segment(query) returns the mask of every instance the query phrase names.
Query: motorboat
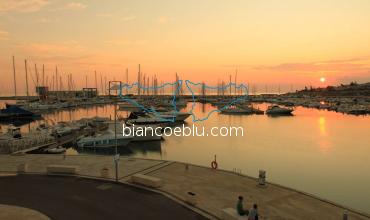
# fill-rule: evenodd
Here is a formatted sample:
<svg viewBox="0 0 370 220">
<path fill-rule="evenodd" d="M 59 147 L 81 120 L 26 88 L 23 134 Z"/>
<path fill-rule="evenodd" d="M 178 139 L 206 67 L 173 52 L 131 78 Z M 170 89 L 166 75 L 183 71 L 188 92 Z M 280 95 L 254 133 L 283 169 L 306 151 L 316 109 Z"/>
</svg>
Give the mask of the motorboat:
<svg viewBox="0 0 370 220">
<path fill-rule="evenodd" d="M 30 103 L 27 108 L 28 109 L 32 110 L 45 111 L 58 108 L 59 107 L 55 104 L 42 103 L 38 102 L 33 102 L 35 103 Z"/>
<path fill-rule="evenodd" d="M 54 132 L 55 136 L 60 137 L 62 137 L 72 134 L 73 130 L 71 127 L 63 126 L 59 127 L 56 127 L 54 130 Z"/>
<path fill-rule="evenodd" d="M 67 149 L 61 146 L 57 146 L 57 147 L 50 148 L 45 150 L 46 153 L 51 154 L 60 154 L 65 152 L 66 150 Z"/>
<path fill-rule="evenodd" d="M 154 109 L 152 107 L 152 110 L 150 114 L 155 115 L 153 116 L 158 117 L 166 120 L 170 122 L 182 122 L 186 120 L 191 114 L 189 113 L 177 111 L 168 111 L 168 110 L 164 108 L 160 108 Z"/>
<path fill-rule="evenodd" d="M 227 108 L 221 108 L 220 112 L 224 114 L 253 114 L 253 110 L 252 109 L 242 108 L 235 106 L 230 106 Z"/>
<path fill-rule="evenodd" d="M 292 115 L 293 110 L 294 109 L 281 107 L 277 105 L 272 105 L 271 107 L 270 105 L 266 111 L 266 114 L 269 115 Z"/>
<path fill-rule="evenodd" d="M 173 121 L 169 121 L 171 120 L 160 117 L 159 117 L 153 114 L 150 114 L 146 112 L 131 112 L 129 116 L 126 120 L 126 124 L 130 126 L 133 125 L 150 125 L 157 124 L 155 125 L 165 124 Z"/>
<path fill-rule="evenodd" d="M 95 117 L 91 118 L 82 118 L 74 124 L 79 125 L 80 129 L 82 129 L 86 127 L 93 128 L 99 131 L 105 130 L 108 129 L 108 123 L 110 120 L 110 118 L 104 117 Z"/>
<path fill-rule="evenodd" d="M 253 106 L 252 104 L 245 104 L 241 103 L 237 105 L 239 108 L 250 111 L 252 115 L 253 114 L 258 114 L 256 115 L 264 114 L 264 111 L 254 107 Z"/>
<path fill-rule="evenodd" d="M 24 109 L 18 106 L 14 105 L 8 105 L 5 109 L 1 109 L 0 112 L 0 120 L 15 119 L 28 119 L 40 116 L 30 111 Z"/>
<path fill-rule="evenodd" d="M 105 133 L 93 136 L 85 137 L 81 139 L 77 142 L 77 146 L 80 148 L 108 148 L 115 147 L 117 142 L 117 147 L 124 147 L 128 145 L 133 139 L 133 135 L 119 135 L 117 132 L 116 136 L 111 130 L 109 130 L 105 132 Z"/>
</svg>

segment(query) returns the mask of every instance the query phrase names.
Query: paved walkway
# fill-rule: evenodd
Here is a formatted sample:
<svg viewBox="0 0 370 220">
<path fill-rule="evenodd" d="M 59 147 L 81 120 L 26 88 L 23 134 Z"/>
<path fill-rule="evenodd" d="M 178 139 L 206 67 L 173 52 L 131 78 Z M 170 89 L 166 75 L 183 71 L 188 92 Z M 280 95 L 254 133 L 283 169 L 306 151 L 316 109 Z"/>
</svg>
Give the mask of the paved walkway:
<svg viewBox="0 0 370 220">
<path fill-rule="evenodd" d="M 95 220 L 107 219 L 114 220 L 120 220 L 124 219 L 131 220 L 143 219 L 184 220 L 205 220 L 207 219 L 168 198 L 160 194 L 122 184 L 118 184 L 97 180 L 76 177 L 33 175 L 20 175 L 11 177 L 2 177 L 0 183 L 0 203 L 12 205 L 17 205 L 34 209 L 39 210 L 54 220 L 80 220 L 84 219 Z M 28 217 L 23 219 L 29 219 Z M 14 211 L 14 209 L 9 210 Z"/>
<path fill-rule="evenodd" d="M 228 172 L 217 171 L 207 168 L 196 166 L 190 166 L 188 171 L 185 169 L 185 165 L 180 163 L 174 163 L 161 169 L 148 173 L 148 175 L 159 177 L 166 183 L 161 190 L 172 193 L 181 198 L 185 198 L 186 192 L 190 191 L 196 194 L 198 198 L 197 206 L 217 216 L 221 216 L 221 209 L 229 207 L 235 207 L 238 195 L 243 195 L 246 207 L 250 208 L 254 202 L 258 204 L 261 219 L 288 219 L 311 220 L 315 219 L 322 220 L 342 220 L 343 211 L 344 209 L 331 204 L 289 189 L 269 184 L 264 188 L 259 187 L 255 179 Z M 370 218 L 358 215 L 354 213 L 349 213 L 349 220 L 369 220 Z"/>
<path fill-rule="evenodd" d="M 41 213 L 37 211 L 26 208 L 16 206 L 4 205 L 0 204 L 0 219 L 5 220 L 26 220 L 24 219 L 31 220 L 50 220 L 50 218 Z"/>
<path fill-rule="evenodd" d="M 246 201 L 246 206 L 249 207 L 254 203 L 259 204 L 259 211 L 262 219 L 313 219 L 338 220 L 342 219 L 342 215 L 345 208 L 339 206 L 293 190 L 270 184 L 265 188 L 258 187 L 255 179 L 239 175 L 229 172 L 212 170 L 208 168 L 196 166 L 190 166 L 187 171 L 184 164 L 175 162 L 128 158 L 120 158 L 119 171 L 120 181 L 124 182 L 128 181 L 130 176 L 136 173 L 140 173 L 158 177 L 164 180 L 164 186 L 159 190 L 185 201 L 187 192 L 191 192 L 195 193 L 198 201 L 195 206 L 217 217 L 221 217 L 221 209 L 228 207 L 234 207 L 238 195 L 243 195 Z M 45 173 L 47 165 L 54 164 L 80 165 L 80 175 L 100 177 L 100 168 L 107 167 L 113 171 L 114 165 L 112 156 L 88 156 L 84 155 L 74 156 L 69 156 L 65 159 L 59 155 L 32 155 L 18 156 L 0 155 L 0 171 L 16 171 L 16 166 L 21 163 L 29 163 L 29 172 Z M 370 220 L 366 215 L 362 215 L 353 211 L 349 211 L 349 220 Z"/>
</svg>

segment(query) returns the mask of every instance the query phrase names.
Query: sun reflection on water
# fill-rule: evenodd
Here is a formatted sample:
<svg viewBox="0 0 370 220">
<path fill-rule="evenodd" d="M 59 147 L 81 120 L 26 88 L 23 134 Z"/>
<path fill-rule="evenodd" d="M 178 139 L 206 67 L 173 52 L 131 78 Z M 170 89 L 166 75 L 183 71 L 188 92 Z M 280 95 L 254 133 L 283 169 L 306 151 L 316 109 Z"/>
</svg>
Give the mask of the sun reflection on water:
<svg viewBox="0 0 370 220">
<path fill-rule="evenodd" d="M 326 123 L 326 119 L 324 116 L 320 116 L 319 119 L 319 127 L 321 138 L 319 138 L 318 143 L 320 152 L 323 153 L 328 153 L 330 150 L 332 146 L 330 142 L 327 137 L 327 130 Z"/>
</svg>

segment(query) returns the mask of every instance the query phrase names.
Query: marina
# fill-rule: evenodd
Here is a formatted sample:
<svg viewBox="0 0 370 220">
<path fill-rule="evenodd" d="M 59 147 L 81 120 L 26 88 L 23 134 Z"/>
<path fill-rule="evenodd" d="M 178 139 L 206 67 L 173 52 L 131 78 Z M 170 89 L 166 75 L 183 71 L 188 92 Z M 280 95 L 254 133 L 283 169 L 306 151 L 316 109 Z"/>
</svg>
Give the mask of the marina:
<svg viewBox="0 0 370 220">
<path fill-rule="evenodd" d="M 0 220 L 105 220 L 139 220 L 143 219 L 170 220 L 370 220 L 370 52 L 369 38 L 370 1 L 359 0 L 263 1 L 254 0 L 220 1 L 211 0 L 193 1 L 164 1 L 0 0 L 0 184 Z"/>
<path fill-rule="evenodd" d="M 370 199 L 367 195 L 362 193 L 370 183 L 370 178 L 361 175 L 369 165 L 363 156 L 367 154 L 367 144 L 370 140 L 366 140 L 366 135 L 370 121 L 369 117 L 343 114 L 323 109 L 316 109 L 301 107 L 294 107 L 293 116 L 268 117 L 267 115 L 248 115 L 215 113 L 206 121 L 201 124 L 207 127 L 231 125 L 245 127 L 244 137 L 232 137 L 228 138 L 214 137 L 180 137 L 172 136 L 141 142 L 133 142 L 124 147 L 119 147 L 118 152 L 122 155 L 136 158 L 161 159 L 184 162 L 209 167 L 213 155 L 218 155 L 217 159 L 219 166 L 223 169 L 231 171 L 236 170 L 244 174 L 256 177 L 258 169 L 264 169 L 268 171 L 269 181 L 297 189 L 368 213 L 366 202 Z M 63 121 L 78 121 L 83 118 L 102 117 L 101 121 L 112 120 L 114 105 L 101 105 L 93 107 L 80 108 L 47 113 L 42 114 L 44 119 L 20 127 L 24 134 L 46 122 L 57 124 Z M 81 155 L 88 154 L 111 155 L 115 153 L 113 148 L 78 148 L 76 144 L 66 144 L 67 152 L 72 150 Z M 210 104 L 195 103 L 194 112 L 197 117 L 204 117 L 213 110 L 218 108 Z M 271 105 L 257 102 L 253 104 L 254 108 L 264 111 Z M 359 178 L 363 180 L 356 184 L 356 191 L 347 187 L 351 180 Z M 130 111 L 122 111 L 118 110 L 118 118 L 124 119 L 130 117 Z M 306 164 L 299 158 L 307 158 L 307 154 L 311 160 L 317 161 L 313 164 Z M 347 157 L 358 158 L 356 163 L 343 163 Z M 307 126 L 304 130 L 291 128 L 298 126 L 303 123 Z M 338 174 L 345 170 L 349 178 L 344 179 Z M 118 123 L 116 127 L 122 137 L 122 124 Z M 185 122 L 188 127 L 193 123 L 190 116 Z M 193 105 L 190 101 L 187 108 L 181 111 L 187 112 Z M 114 131 L 114 122 L 110 121 L 109 126 L 111 131 Z M 252 138 L 261 134 L 265 135 L 263 139 Z M 300 178 L 301 172 L 305 173 L 305 178 Z M 31 148 L 30 152 L 41 152 Z M 359 140 L 354 145 L 353 140 Z M 331 171 L 337 169 L 339 173 Z M 297 166 L 288 166 L 293 163 Z M 349 170 L 358 170 L 353 173 Z M 4 130 L 7 125 L 2 125 Z M 204 148 L 205 142 L 208 147 Z M 348 128 L 353 132 L 348 132 Z M 340 191 L 340 196 L 336 193 Z"/>
</svg>

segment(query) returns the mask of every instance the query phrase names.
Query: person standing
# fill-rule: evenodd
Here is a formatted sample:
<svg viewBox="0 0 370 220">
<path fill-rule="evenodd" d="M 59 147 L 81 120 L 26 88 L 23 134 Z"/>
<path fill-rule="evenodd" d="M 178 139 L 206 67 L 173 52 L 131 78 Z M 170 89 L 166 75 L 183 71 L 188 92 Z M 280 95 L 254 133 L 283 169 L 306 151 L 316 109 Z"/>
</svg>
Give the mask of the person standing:
<svg viewBox="0 0 370 220">
<path fill-rule="evenodd" d="M 243 207 L 243 198 L 244 197 L 240 196 L 239 195 L 236 209 L 238 214 L 241 216 L 249 215 L 248 214 L 248 210 L 245 210 Z"/>
<path fill-rule="evenodd" d="M 258 220 L 258 215 L 257 204 L 254 204 L 252 208 L 250 210 L 248 214 L 248 220 Z"/>
</svg>

